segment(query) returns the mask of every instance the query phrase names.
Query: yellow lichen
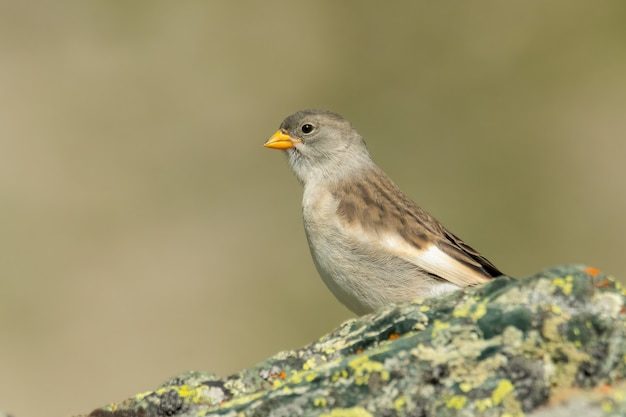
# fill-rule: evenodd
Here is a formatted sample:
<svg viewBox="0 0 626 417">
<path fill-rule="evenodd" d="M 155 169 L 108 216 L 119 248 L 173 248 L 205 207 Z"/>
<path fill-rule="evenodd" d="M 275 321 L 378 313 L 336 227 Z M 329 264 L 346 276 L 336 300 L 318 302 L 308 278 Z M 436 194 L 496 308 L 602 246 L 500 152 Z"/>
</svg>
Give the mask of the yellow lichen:
<svg viewBox="0 0 626 417">
<path fill-rule="evenodd" d="M 118 410 L 119 409 L 119 405 L 115 403 L 112 403 L 102 407 L 102 410 L 107 411 L 113 412 Z"/>
<path fill-rule="evenodd" d="M 451 324 L 448 322 L 444 322 L 439 320 L 435 320 L 433 324 L 432 336 L 433 338 L 437 337 L 439 331 L 447 329 L 451 327 Z"/>
<path fill-rule="evenodd" d="M 344 379 L 348 377 L 348 372 L 344 369 L 340 370 L 335 371 L 331 377 L 331 381 L 333 382 L 337 382 L 340 379 Z"/>
<path fill-rule="evenodd" d="M 478 321 L 481 318 L 486 314 L 487 310 L 486 304 L 484 303 L 481 303 L 477 304 L 474 310 L 471 314 L 470 316 L 474 322 Z"/>
<path fill-rule="evenodd" d="M 561 315 L 563 312 L 561 308 L 559 306 L 555 305 L 550 305 L 550 307 L 549 307 L 551 312 L 557 315 Z"/>
<path fill-rule="evenodd" d="M 501 403 L 506 395 L 510 393 L 514 390 L 513 384 L 508 380 L 502 380 L 495 389 L 492 394 L 493 404 L 497 405 Z"/>
<path fill-rule="evenodd" d="M 564 278 L 556 278 L 552 280 L 553 285 L 559 288 L 561 288 L 562 292 L 566 295 L 570 295 L 573 288 L 573 278 L 570 274 Z"/>
<path fill-rule="evenodd" d="M 474 401 L 475 406 L 478 411 L 483 412 L 488 409 L 493 407 L 493 402 L 491 398 L 484 398 L 486 399 L 482 399 Z"/>
<path fill-rule="evenodd" d="M 315 357 L 311 357 L 303 364 L 302 369 L 305 370 L 305 371 L 313 368 L 316 367 L 317 363 L 316 364 L 316 359 Z"/>
<path fill-rule="evenodd" d="M 462 382 L 464 383 L 459 384 L 459 387 L 462 392 L 469 392 L 472 388 L 472 384 L 471 384 L 467 382 Z"/>
<path fill-rule="evenodd" d="M 394 400 L 394 407 L 398 412 L 406 406 L 406 397 L 404 396 L 400 396 Z"/>
<path fill-rule="evenodd" d="M 146 391 L 146 392 L 135 395 L 134 397 L 137 401 L 141 401 L 142 400 L 149 395 L 153 393 L 153 391 Z"/>
<path fill-rule="evenodd" d="M 454 309 L 453 313 L 453 317 L 457 318 L 466 317 L 468 316 L 473 305 L 466 303 L 458 306 Z"/>
<path fill-rule="evenodd" d="M 613 412 L 614 408 L 614 404 L 613 401 L 606 399 L 605 399 L 601 401 L 601 407 L 604 413 L 609 413 Z"/>
<path fill-rule="evenodd" d="M 236 406 L 241 405 L 247 405 L 263 396 L 265 394 L 262 392 L 257 392 L 255 393 L 232 398 L 231 400 L 221 404 L 224 408 Z"/>
<path fill-rule="evenodd" d="M 338 408 L 334 409 L 329 413 L 320 414 L 320 417 L 374 417 L 368 411 L 361 407 L 353 407 L 351 408 Z"/>
<path fill-rule="evenodd" d="M 197 388 L 192 388 L 186 385 L 184 385 L 177 387 L 178 396 L 182 397 L 186 397 L 195 396 L 199 394 L 199 392 Z"/>
<path fill-rule="evenodd" d="M 464 304 L 454 310 L 453 316 L 457 318 L 464 317 L 470 317 L 474 322 L 478 320 L 484 316 L 487 311 L 486 304 L 481 302 L 476 304 Z"/>
<path fill-rule="evenodd" d="M 366 385 L 369 381 L 369 379 L 372 373 L 376 372 L 380 374 L 382 379 L 386 381 L 389 379 L 389 372 L 384 369 L 383 364 L 379 362 L 373 361 L 367 356 L 362 356 L 350 362 L 349 365 L 354 371 L 354 378 L 355 384 L 360 385 Z"/>
<path fill-rule="evenodd" d="M 318 397 L 314 399 L 313 403 L 315 407 L 325 408 L 327 406 L 327 402 L 326 398 L 322 397 Z"/>
<path fill-rule="evenodd" d="M 456 395 L 449 398 L 446 402 L 446 406 L 449 408 L 455 409 L 459 410 L 464 407 L 467 401 L 467 397 L 463 396 Z"/>
</svg>

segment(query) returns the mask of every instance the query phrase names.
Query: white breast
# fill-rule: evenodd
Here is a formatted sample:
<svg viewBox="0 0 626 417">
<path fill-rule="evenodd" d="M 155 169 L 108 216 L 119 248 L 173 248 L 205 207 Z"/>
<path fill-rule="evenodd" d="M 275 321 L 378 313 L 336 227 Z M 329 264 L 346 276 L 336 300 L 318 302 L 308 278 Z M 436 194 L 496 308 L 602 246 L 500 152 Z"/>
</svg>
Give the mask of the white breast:
<svg viewBox="0 0 626 417">
<path fill-rule="evenodd" d="M 392 254 L 389 247 L 401 244 L 393 238 L 367 235 L 363 230 L 340 223 L 337 213 L 338 202 L 325 187 L 318 187 L 313 184 L 307 184 L 304 191 L 303 202 L 303 215 L 305 231 L 314 263 L 325 284 L 346 307 L 358 314 L 365 314 L 376 310 L 381 306 L 422 297 L 428 297 L 459 288 L 451 284 L 440 283 L 422 272 L 414 264 Z"/>
</svg>

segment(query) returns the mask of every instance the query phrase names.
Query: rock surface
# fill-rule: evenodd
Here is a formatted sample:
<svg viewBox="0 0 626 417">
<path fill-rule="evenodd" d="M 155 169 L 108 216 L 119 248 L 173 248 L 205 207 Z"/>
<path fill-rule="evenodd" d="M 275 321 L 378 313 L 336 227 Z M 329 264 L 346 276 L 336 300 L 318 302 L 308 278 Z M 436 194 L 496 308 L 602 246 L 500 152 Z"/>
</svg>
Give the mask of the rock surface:
<svg viewBox="0 0 626 417">
<path fill-rule="evenodd" d="M 171 379 L 155 390 L 137 395 L 119 404 L 112 404 L 93 411 L 90 417 L 139 416 L 201 416 L 215 415 L 238 416 L 482 416 L 623 415 L 626 410 L 626 387 L 618 382 L 625 376 L 626 360 L 625 292 L 620 284 L 596 269 L 582 266 L 561 266 L 519 280 L 503 277 L 482 286 L 436 298 L 388 307 L 374 314 L 345 322 L 335 331 L 303 349 L 282 352 L 250 369 L 225 378 L 202 372 L 190 372 Z"/>
</svg>

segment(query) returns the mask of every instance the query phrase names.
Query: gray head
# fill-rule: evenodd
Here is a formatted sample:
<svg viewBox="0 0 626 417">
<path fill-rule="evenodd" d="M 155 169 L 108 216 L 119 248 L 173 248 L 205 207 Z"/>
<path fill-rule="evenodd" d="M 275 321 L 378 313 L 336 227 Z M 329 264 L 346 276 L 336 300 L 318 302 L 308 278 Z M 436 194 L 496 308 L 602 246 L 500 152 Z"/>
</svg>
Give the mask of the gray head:
<svg viewBox="0 0 626 417">
<path fill-rule="evenodd" d="M 335 113 L 323 110 L 314 110 L 310 109 L 297 112 L 289 116 L 281 123 L 280 128 L 263 146 L 270 148 L 286 150 L 290 166 L 300 181 L 305 184 L 310 180 L 318 179 L 339 180 L 344 176 L 367 167 L 372 164 L 363 139 L 347 120 Z"/>
</svg>

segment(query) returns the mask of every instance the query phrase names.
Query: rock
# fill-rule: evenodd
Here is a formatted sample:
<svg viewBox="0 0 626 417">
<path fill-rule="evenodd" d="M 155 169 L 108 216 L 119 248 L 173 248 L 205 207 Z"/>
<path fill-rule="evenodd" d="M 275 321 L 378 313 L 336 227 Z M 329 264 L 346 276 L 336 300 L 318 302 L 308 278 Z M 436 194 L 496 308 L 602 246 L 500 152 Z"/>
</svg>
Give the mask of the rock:
<svg viewBox="0 0 626 417">
<path fill-rule="evenodd" d="M 227 415 L 232 416 L 499 416 L 600 415 L 626 412 L 626 386 L 617 382 L 625 376 L 626 350 L 625 293 L 620 284 L 596 269 L 582 266 L 563 266 L 547 270 L 525 279 L 499 278 L 485 285 L 439 297 L 385 308 L 377 313 L 348 321 L 315 343 L 298 350 L 282 352 L 250 369 L 225 378 L 202 372 L 190 372 L 171 379 L 153 391 L 137 395 L 119 404 L 112 404 L 93 411 L 91 417 Z"/>
</svg>

